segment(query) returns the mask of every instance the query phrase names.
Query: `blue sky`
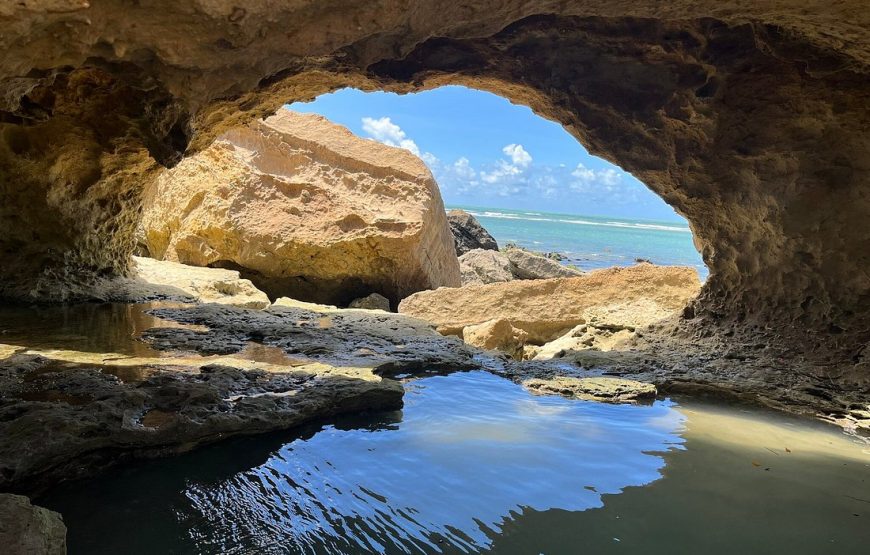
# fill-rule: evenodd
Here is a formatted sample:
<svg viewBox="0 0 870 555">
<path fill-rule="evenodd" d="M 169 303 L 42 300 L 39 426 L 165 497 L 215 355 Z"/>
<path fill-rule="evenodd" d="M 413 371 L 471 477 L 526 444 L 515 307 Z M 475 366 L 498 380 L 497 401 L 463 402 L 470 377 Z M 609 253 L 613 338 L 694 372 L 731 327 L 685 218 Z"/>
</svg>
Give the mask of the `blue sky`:
<svg viewBox="0 0 870 555">
<path fill-rule="evenodd" d="M 494 94 L 456 86 L 450 86 L 414 94 L 402 95 L 381 92 L 367 93 L 350 88 L 321 96 L 311 103 L 295 103 L 289 106 L 296 111 L 319 113 L 361 136 L 408 149 L 423 158 L 437 179 L 446 204 L 515 209 L 533 209 L 553 212 L 663 220 L 683 220 L 673 210 L 639 181 L 618 167 L 591 155 L 558 124 L 537 116 L 528 107 L 515 105 Z"/>
</svg>

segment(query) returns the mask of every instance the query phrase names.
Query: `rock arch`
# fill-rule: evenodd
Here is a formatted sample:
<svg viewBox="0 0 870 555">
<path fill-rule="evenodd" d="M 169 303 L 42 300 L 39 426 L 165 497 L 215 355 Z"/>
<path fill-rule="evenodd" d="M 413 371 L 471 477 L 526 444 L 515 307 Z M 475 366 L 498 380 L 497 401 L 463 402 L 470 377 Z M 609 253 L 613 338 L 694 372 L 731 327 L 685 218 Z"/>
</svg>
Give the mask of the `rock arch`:
<svg viewBox="0 0 870 555">
<path fill-rule="evenodd" d="M 695 334 L 774 329 L 779 336 L 798 334 L 804 352 L 837 352 L 853 363 L 864 364 L 861 350 L 868 337 L 870 212 L 870 16 L 858 0 L 832 5 L 825 1 L 671 2 L 511 0 L 461 3 L 443 0 L 253 2 L 153 0 L 149 2 L 58 0 L 30 0 L 0 7 L 0 91 L 0 295 L 56 297 L 85 289 L 93 277 L 126 272 L 142 183 L 231 127 L 271 113 L 284 102 L 307 99 L 343 86 L 404 92 L 451 83 L 486 89 L 533 108 L 538 114 L 559 122 L 591 151 L 633 172 L 689 220 L 712 275 L 698 300 L 684 315 Z"/>
</svg>

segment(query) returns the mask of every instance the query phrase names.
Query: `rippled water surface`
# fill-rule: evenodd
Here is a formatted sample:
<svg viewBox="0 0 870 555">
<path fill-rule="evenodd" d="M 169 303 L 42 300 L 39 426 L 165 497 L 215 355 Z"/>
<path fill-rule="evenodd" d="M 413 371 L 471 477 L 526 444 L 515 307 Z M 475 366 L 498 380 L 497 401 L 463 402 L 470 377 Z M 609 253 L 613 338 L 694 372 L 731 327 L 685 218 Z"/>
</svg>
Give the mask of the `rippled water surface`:
<svg viewBox="0 0 870 555">
<path fill-rule="evenodd" d="M 609 405 L 533 395 L 507 380 L 480 371 L 408 381 L 404 411 L 351 417 L 284 435 L 238 439 L 178 457 L 118 468 L 98 478 L 64 486 L 37 501 L 62 512 L 69 529 L 71 554 L 201 553 L 205 554 L 364 553 L 774 553 L 866 553 L 870 542 L 870 457 L 866 445 L 819 424 L 753 410 L 660 401 L 648 406 Z"/>
</svg>

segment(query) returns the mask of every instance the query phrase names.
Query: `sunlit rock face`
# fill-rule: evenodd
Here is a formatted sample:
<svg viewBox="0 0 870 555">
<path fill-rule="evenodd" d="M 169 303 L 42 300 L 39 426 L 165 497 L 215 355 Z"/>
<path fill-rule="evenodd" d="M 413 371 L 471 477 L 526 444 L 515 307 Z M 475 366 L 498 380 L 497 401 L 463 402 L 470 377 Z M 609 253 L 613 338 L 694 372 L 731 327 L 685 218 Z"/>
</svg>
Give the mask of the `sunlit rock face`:
<svg viewBox="0 0 870 555">
<path fill-rule="evenodd" d="M 315 302 L 344 305 L 373 291 L 389 297 L 394 304 L 416 291 L 460 285 L 460 268 L 438 186 L 424 162 L 411 152 L 354 136 L 350 131 L 319 116 L 282 109 L 274 116 L 227 132 L 205 150 L 185 159 L 146 186 L 140 232 L 151 257 L 193 265 L 235 267 L 273 298 L 284 296 Z"/>
<path fill-rule="evenodd" d="M 697 330 L 772 328 L 776 335 L 809 333 L 794 345 L 807 352 L 836 351 L 843 360 L 864 364 L 860 347 L 866 343 L 865 315 L 870 307 L 867 218 L 870 214 L 870 86 L 870 15 L 862 1 L 676 1 L 671 3 L 494 0 L 463 4 L 429 0 L 325 3 L 312 0 L 277 5 L 273 2 L 153 2 L 35 0 L 1 5 L 0 122 L 0 278 L 4 295 L 62 296 L 64 282 L 127 271 L 141 189 L 161 168 L 203 148 L 225 130 L 273 112 L 284 102 L 307 99 L 345 85 L 404 92 L 458 83 L 495 92 L 560 123 L 593 153 L 617 163 L 640 178 L 689 220 L 711 274 L 697 302 L 685 315 Z"/>
</svg>

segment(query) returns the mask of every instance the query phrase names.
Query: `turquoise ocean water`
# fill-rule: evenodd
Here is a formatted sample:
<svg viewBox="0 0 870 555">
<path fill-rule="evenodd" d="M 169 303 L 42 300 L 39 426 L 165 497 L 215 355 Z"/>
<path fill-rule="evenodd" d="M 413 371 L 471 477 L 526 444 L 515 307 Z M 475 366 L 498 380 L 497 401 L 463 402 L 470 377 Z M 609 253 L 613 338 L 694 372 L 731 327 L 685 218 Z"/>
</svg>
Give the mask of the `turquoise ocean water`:
<svg viewBox="0 0 870 555">
<path fill-rule="evenodd" d="M 502 246 L 510 241 L 530 250 L 561 253 L 568 258 L 564 262 L 589 270 L 613 266 L 626 266 L 634 264 L 636 259 L 642 258 L 661 265 L 684 265 L 696 268 L 701 278 L 706 279 L 708 271 L 693 244 L 691 232 L 687 224 L 682 222 L 626 219 L 622 218 L 548 213 L 534 210 L 513 210 L 452 205 L 447 208 L 460 208 L 474 215 Z"/>
</svg>

